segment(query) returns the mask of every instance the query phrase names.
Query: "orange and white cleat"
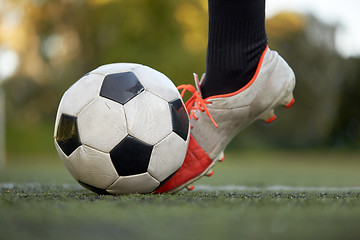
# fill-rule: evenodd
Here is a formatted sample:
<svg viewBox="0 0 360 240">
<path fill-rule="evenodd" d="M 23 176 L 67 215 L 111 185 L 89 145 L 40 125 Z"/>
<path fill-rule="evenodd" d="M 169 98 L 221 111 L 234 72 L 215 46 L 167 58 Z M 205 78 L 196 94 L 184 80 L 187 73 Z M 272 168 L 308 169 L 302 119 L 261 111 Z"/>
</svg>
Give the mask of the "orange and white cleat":
<svg viewBox="0 0 360 240">
<path fill-rule="evenodd" d="M 160 188 L 155 193 L 170 192 L 176 192 L 184 188 L 193 189 L 192 183 L 204 175 L 212 175 L 212 169 L 217 161 L 223 161 L 224 157 L 224 150 L 230 141 L 242 130 L 258 119 L 262 120 L 269 123 L 276 119 L 274 112 L 275 107 L 281 105 L 289 109 L 294 102 L 293 93 L 295 85 L 295 76 L 293 71 L 283 58 L 275 51 L 270 50 L 267 46 L 261 57 L 254 76 L 247 85 L 237 91 L 232 93 L 212 96 L 205 99 L 201 98 L 200 85 L 196 74 L 194 74 L 197 88 L 190 85 L 182 85 L 177 88 L 184 91 L 180 94 L 184 95 L 185 91 L 189 91 L 193 93 L 192 97 L 185 104 L 189 114 L 191 129 L 190 139 L 187 153 L 183 165 L 175 175 Z"/>
</svg>

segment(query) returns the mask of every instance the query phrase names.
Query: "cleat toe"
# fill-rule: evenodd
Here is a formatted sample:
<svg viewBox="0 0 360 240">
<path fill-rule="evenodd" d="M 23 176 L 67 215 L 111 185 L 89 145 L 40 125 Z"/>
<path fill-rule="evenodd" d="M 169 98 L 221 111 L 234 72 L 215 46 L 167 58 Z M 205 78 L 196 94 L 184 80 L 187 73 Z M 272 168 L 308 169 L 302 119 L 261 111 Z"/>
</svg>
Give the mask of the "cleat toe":
<svg viewBox="0 0 360 240">
<path fill-rule="evenodd" d="M 194 190 L 195 186 L 194 185 L 190 185 L 186 187 L 189 191 Z"/>
</svg>

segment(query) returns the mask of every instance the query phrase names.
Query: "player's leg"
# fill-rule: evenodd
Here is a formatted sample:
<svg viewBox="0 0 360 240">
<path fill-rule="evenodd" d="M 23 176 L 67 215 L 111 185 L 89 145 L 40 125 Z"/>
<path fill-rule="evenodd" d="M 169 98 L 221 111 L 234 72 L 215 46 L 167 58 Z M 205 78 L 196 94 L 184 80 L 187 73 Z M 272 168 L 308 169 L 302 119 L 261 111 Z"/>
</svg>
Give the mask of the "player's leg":
<svg viewBox="0 0 360 240">
<path fill-rule="evenodd" d="M 267 46 L 267 37 L 265 27 L 265 0 L 208 0 L 209 18 L 208 43 L 206 65 L 206 77 L 201 86 L 201 93 L 204 98 L 215 95 L 234 92 L 247 84 L 251 79 L 255 73 L 258 63 L 263 52 Z"/>
<path fill-rule="evenodd" d="M 173 177 L 156 192 L 175 192 L 185 187 L 192 189 L 191 183 L 205 175 L 212 176 L 212 168 L 215 163 L 224 159 L 224 149 L 233 138 L 243 129 L 258 119 L 270 122 L 275 119 L 274 108 L 281 104 L 288 109 L 294 102 L 292 93 L 295 86 L 295 75 L 287 63 L 280 57 L 278 53 L 269 49 L 266 44 L 266 38 L 264 21 L 265 7 L 264 0 L 246 0 L 241 1 L 231 0 L 209 0 L 209 9 L 210 19 L 220 11 L 228 12 L 230 16 L 221 17 L 218 24 L 226 28 L 219 30 L 209 30 L 209 42 L 208 49 L 216 49 L 208 51 L 207 66 L 207 72 L 200 83 L 195 76 L 197 89 L 190 85 L 179 86 L 183 89 L 191 91 L 194 95 L 187 101 L 186 106 L 189 113 L 191 128 L 191 135 L 188 150 L 183 165 Z M 236 27 L 230 24 L 228 28 L 224 22 L 230 19 L 240 26 L 240 21 L 252 26 L 258 26 L 258 32 L 254 33 L 252 27 Z M 239 38 L 242 43 L 237 43 L 233 35 L 238 36 L 240 32 L 247 35 L 249 39 L 243 36 Z M 243 19 L 239 18 L 238 13 L 249 16 Z M 225 39 L 226 44 L 218 39 Z M 259 16 L 251 19 L 252 15 Z M 225 5 L 220 7 L 216 4 Z M 222 35 L 228 36 L 223 38 Z"/>
</svg>

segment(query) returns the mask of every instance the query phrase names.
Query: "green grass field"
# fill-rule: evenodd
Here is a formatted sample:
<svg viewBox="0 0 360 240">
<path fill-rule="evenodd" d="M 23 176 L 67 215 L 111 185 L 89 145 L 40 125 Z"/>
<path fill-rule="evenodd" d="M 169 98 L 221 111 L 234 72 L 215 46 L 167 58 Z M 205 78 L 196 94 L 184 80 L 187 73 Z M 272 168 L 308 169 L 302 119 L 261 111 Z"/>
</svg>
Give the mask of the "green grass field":
<svg viewBox="0 0 360 240">
<path fill-rule="evenodd" d="M 228 153 L 224 163 L 216 165 L 214 177 L 204 178 L 197 182 L 197 189 L 191 192 L 185 191 L 172 195 L 145 195 L 135 194 L 123 196 L 99 196 L 82 188 L 74 181 L 56 156 L 28 157 L 11 157 L 5 169 L 0 170 L 0 239 L 161 239 L 360 239 L 360 152 L 314 151 L 272 151 L 260 152 Z"/>
</svg>

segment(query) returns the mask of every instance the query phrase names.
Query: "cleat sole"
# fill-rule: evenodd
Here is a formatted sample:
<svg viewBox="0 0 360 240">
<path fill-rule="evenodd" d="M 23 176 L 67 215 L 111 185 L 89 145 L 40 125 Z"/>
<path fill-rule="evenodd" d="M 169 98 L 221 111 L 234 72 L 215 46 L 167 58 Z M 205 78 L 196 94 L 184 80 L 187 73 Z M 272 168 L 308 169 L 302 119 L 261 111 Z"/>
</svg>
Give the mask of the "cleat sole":
<svg viewBox="0 0 360 240">
<path fill-rule="evenodd" d="M 219 157 L 215 159 L 211 165 L 204 171 L 196 177 L 175 188 L 168 191 L 166 192 L 171 193 L 175 193 L 185 188 L 190 191 L 194 189 L 195 187 L 195 186 L 191 184 L 196 181 L 202 177 L 207 175 L 206 174 L 211 172 L 216 163 L 216 162 L 220 161 L 220 162 L 224 160 L 225 158 L 224 154 L 222 151 L 219 155 Z M 211 175 L 213 175 L 212 173 Z"/>
</svg>

